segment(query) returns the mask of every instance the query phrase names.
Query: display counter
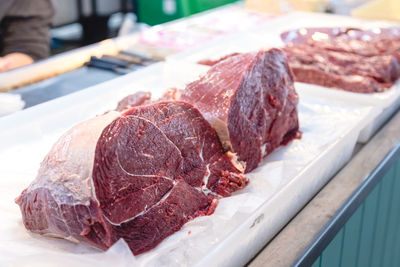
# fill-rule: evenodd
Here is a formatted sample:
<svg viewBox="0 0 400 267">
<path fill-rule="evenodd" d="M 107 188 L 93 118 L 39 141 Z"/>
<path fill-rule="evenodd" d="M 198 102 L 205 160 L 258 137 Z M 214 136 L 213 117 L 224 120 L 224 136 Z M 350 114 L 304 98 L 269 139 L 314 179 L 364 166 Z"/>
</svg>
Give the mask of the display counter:
<svg viewBox="0 0 400 267">
<path fill-rule="evenodd" d="M 134 258 L 124 242 L 119 242 L 106 252 L 100 252 L 82 245 L 47 238 L 28 234 L 22 224 L 19 211 L 12 199 L 35 177 L 40 161 L 60 135 L 77 123 L 115 108 L 119 100 L 125 96 L 140 91 L 150 91 L 156 99 L 171 87 L 181 88 L 209 70 L 208 66 L 198 65 L 198 60 L 218 58 L 232 52 L 245 52 L 284 46 L 278 37 L 282 31 L 295 27 L 308 27 L 318 21 L 320 26 L 379 27 L 389 26 L 394 24 L 377 21 L 361 21 L 346 17 L 306 13 L 292 13 L 279 17 L 245 10 L 242 5 L 236 4 L 212 11 L 153 28 L 149 32 L 126 36 L 67 53 L 16 71 L 0 75 L 0 87 L 9 89 L 13 87 L 24 86 L 12 92 L 25 94 L 27 105 L 25 110 L 0 118 L 0 161 L 4 163 L 0 168 L 0 187 L 9 188 L 2 196 L 0 211 L 8 220 L 0 229 L 0 240 L 8 243 L 9 247 L 0 247 L 0 254 L 10 254 L 4 264 L 14 263 L 13 257 L 27 264 L 33 254 L 39 263 L 53 264 L 59 259 L 67 259 L 66 264 L 82 265 L 95 264 L 100 261 L 106 265 L 119 258 L 115 265 L 158 266 L 162 264 L 210 266 L 291 266 L 363 266 L 370 261 L 375 266 L 395 266 L 400 264 L 399 250 L 400 246 L 400 213 L 398 207 L 400 192 L 400 83 L 395 84 L 386 93 L 361 96 L 353 93 L 341 92 L 300 83 L 295 84 L 300 100 L 298 108 L 302 138 L 276 150 L 263 161 L 259 168 L 249 173 L 250 184 L 242 191 L 228 198 L 221 199 L 215 214 L 198 218 L 188 223 L 178 232 L 169 237 L 154 249 Z M 80 66 L 93 55 L 115 54 L 122 50 L 128 50 L 165 61 L 152 64 L 123 75 L 95 70 L 95 75 Z M 94 84 L 83 84 L 78 77 L 91 74 Z M 217 38 L 219 31 L 211 32 L 212 21 L 220 26 L 221 38 Z M 162 47 L 163 58 L 145 52 L 157 51 L 157 46 Z M 239 15 L 243 18 L 240 25 L 233 18 Z M 216 22 L 227 17 L 226 24 Z M 170 36 L 183 42 L 171 42 Z M 46 74 L 54 78 L 43 80 Z M 43 81 L 27 85 L 31 81 Z M 194 25 L 201 25 L 196 31 Z"/>
</svg>

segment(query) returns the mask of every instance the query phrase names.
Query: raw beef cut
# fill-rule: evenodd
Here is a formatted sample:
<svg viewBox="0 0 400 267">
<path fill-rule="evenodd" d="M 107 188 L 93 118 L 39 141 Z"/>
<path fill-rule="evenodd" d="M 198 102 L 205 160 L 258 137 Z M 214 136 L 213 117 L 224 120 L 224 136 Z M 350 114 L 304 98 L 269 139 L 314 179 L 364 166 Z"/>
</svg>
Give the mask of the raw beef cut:
<svg viewBox="0 0 400 267">
<path fill-rule="evenodd" d="M 316 47 L 312 47 L 305 45 L 298 45 L 294 46 L 288 46 L 283 49 L 288 57 L 290 66 L 294 63 L 314 65 L 324 71 L 334 73 L 340 75 L 358 75 L 374 79 L 378 82 L 385 83 L 394 83 L 400 75 L 400 64 L 397 58 L 391 55 L 376 56 L 366 57 L 355 54 L 350 54 L 327 50 Z"/>
<path fill-rule="evenodd" d="M 78 241 L 88 242 L 102 249 L 108 248 L 120 238 L 125 240 L 134 254 L 142 253 L 154 247 L 165 238 L 177 231 L 187 222 L 196 217 L 213 213 L 220 197 L 229 196 L 234 191 L 247 185 L 247 180 L 243 175 L 243 167 L 236 161 L 234 156 L 228 153 L 224 154 L 215 131 L 196 108 L 187 103 L 174 101 L 169 101 L 132 108 L 122 113 L 113 111 L 76 125 L 59 139 L 42 162 L 36 180 L 15 200 L 20 207 L 26 228 L 36 233 Z"/>
<path fill-rule="evenodd" d="M 357 54 L 364 56 L 391 55 L 395 54 L 400 57 L 400 27 L 393 27 L 391 28 L 377 28 L 362 30 L 364 29 L 350 28 L 303 28 L 282 33 L 281 36 L 282 40 L 287 44 L 306 44 L 311 46 L 315 46 L 329 50 Z"/>
<path fill-rule="evenodd" d="M 304 28 L 283 33 L 281 37 L 287 44 L 284 50 L 288 57 L 289 64 L 295 76 L 296 81 L 310 83 L 354 92 L 367 93 L 382 92 L 389 89 L 396 81 L 400 76 L 400 28 L 395 28 L 364 30 L 352 28 Z"/>
<path fill-rule="evenodd" d="M 361 56 L 357 54 L 345 53 L 328 50 L 317 47 L 302 44 L 298 45 L 289 45 L 283 48 L 288 58 L 289 64 L 295 76 L 296 81 L 316 84 L 328 87 L 336 87 L 348 91 L 366 93 L 381 92 L 386 90 L 391 87 L 396 80 L 400 77 L 400 62 L 395 56 L 391 55 L 373 56 L 369 57 Z"/>
<path fill-rule="evenodd" d="M 216 130 L 225 149 L 236 153 L 240 161 L 246 164 L 246 172 L 255 169 L 263 158 L 279 146 L 287 143 L 294 138 L 300 136 L 297 111 L 298 96 L 293 86 L 293 76 L 288 66 L 285 55 L 278 49 L 272 49 L 267 51 L 260 51 L 256 53 L 247 53 L 231 56 L 212 66 L 208 72 L 198 80 L 191 83 L 181 92 L 180 99 L 195 105 Z"/>
</svg>

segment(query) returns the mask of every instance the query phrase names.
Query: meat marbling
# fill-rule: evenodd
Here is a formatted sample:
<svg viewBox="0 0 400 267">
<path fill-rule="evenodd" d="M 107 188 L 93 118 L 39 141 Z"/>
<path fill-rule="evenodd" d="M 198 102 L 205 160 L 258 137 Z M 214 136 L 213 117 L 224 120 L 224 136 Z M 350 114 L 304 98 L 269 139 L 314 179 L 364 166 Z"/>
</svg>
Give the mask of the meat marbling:
<svg viewBox="0 0 400 267">
<path fill-rule="evenodd" d="M 256 53 L 246 53 L 224 57 L 210 68 L 208 72 L 198 80 L 187 85 L 186 89 L 181 91 L 180 99 L 195 105 L 216 130 L 225 149 L 236 153 L 240 161 L 245 162 L 246 166 L 246 173 L 256 168 L 263 158 L 279 146 L 287 143 L 292 139 L 300 136 L 297 111 L 298 96 L 294 88 L 294 82 L 292 73 L 287 63 L 286 57 L 280 49 L 271 49 L 267 51 L 260 51 Z"/>
<path fill-rule="evenodd" d="M 142 253 L 154 247 L 164 239 L 181 228 L 183 224 L 196 217 L 213 213 L 219 198 L 228 196 L 234 191 L 245 186 L 248 180 L 243 176 L 243 168 L 230 153 L 224 154 L 215 131 L 201 115 L 198 110 L 189 104 L 177 101 L 168 101 L 133 108 L 122 113 L 113 111 L 76 125 L 61 137 L 54 145 L 41 164 L 37 177 L 21 194 L 16 200 L 21 210 L 25 227 L 35 233 L 68 239 L 72 241 L 84 241 L 102 249 L 108 248 L 120 238 L 125 240 L 134 254 Z"/>
</svg>

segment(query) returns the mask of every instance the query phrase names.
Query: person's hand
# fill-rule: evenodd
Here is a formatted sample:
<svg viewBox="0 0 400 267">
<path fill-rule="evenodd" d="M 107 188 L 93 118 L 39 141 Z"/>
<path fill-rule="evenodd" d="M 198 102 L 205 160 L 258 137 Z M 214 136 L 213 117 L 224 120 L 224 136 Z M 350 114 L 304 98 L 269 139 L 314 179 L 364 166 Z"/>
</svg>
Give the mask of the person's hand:
<svg viewBox="0 0 400 267">
<path fill-rule="evenodd" d="M 10 53 L 3 57 L 0 57 L 0 72 L 3 72 L 11 70 L 20 67 L 31 64 L 33 63 L 33 59 L 29 56 L 25 54 L 21 53 Z"/>
</svg>

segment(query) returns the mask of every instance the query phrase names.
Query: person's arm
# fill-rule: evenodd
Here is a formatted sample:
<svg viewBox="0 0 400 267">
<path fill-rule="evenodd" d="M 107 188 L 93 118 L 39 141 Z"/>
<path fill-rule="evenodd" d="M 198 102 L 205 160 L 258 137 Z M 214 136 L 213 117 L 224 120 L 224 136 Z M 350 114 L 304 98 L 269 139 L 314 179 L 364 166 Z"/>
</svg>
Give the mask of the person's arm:
<svg viewBox="0 0 400 267">
<path fill-rule="evenodd" d="M 50 0 L 14 0 L 1 23 L 2 35 L 3 38 L 2 43 L 2 57 L 0 57 L 0 71 L 4 71 L 30 64 L 34 61 L 45 58 L 49 55 L 49 48 L 50 36 L 49 32 L 53 11 L 52 5 Z"/>
<path fill-rule="evenodd" d="M 3 57 L 0 57 L 0 72 L 4 72 L 10 70 L 27 65 L 31 64 L 34 62 L 32 58 L 28 55 L 23 53 L 10 53 Z"/>
</svg>

